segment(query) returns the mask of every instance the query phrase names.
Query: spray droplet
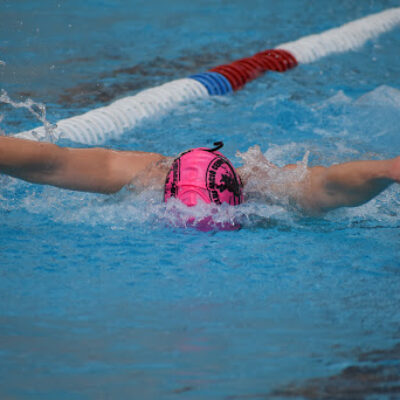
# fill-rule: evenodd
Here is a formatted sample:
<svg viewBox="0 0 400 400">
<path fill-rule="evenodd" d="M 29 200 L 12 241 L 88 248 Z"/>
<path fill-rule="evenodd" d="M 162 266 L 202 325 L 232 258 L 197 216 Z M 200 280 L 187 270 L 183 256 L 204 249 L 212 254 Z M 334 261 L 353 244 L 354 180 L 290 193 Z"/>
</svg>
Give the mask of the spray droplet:
<svg viewBox="0 0 400 400">
<path fill-rule="evenodd" d="M 35 102 L 29 98 L 22 102 L 16 102 L 12 100 L 4 89 L 1 89 L 0 94 L 0 102 L 8 104 L 15 108 L 25 108 L 40 121 L 42 122 L 44 127 L 45 135 L 40 135 L 40 137 L 36 131 L 36 136 L 38 140 L 41 138 L 46 141 L 54 142 L 58 140 L 59 136 L 56 132 L 57 126 L 48 122 L 46 118 L 46 108 L 44 104 Z"/>
</svg>

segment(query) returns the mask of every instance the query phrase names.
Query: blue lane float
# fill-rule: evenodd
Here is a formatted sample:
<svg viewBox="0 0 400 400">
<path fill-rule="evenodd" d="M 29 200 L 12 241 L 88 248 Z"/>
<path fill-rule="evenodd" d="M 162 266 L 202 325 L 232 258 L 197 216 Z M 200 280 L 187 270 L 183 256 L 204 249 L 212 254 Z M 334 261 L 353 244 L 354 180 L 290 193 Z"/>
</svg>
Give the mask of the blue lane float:
<svg viewBox="0 0 400 400">
<path fill-rule="evenodd" d="M 215 72 L 206 72 L 189 76 L 189 78 L 193 79 L 203 84 L 206 88 L 210 96 L 211 95 L 224 95 L 228 93 L 233 91 L 232 87 L 229 81 L 226 77 L 219 73 Z"/>
</svg>

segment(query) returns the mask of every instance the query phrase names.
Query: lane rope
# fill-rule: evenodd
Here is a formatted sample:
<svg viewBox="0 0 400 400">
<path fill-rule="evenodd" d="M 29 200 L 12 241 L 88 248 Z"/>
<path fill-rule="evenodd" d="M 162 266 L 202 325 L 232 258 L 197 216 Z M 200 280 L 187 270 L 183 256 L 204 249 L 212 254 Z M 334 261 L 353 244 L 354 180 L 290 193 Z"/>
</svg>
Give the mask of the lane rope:
<svg viewBox="0 0 400 400">
<path fill-rule="evenodd" d="M 129 96 L 115 101 L 109 105 L 89 111 L 81 115 L 61 120 L 56 125 L 54 133 L 57 138 L 65 138 L 82 144 L 93 145 L 100 144 L 111 138 L 118 138 L 125 132 L 133 129 L 147 119 L 164 115 L 181 104 L 216 95 L 224 95 L 240 89 L 248 82 L 258 77 L 269 70 L 283 72 L 294 67 L 298 64 L 310 63 L 328 55 L 354 50 L 364 45 L 367 41 L 400 25 L 400 7 L 394 8 L 356 20 L 336 28 L 317 34 L 306 36 L 295 41 L 282 44 L 273 49 L 262 51 L 252 56 L 213 68 L 206 72 L 192 75 L 187 78 L 175 80 L 156 87 L 144 90 L 133 96 Z M 43 140 L 48 138 L 45 127 L 40 127 L 19 133 L 14 136 L 34 140 Z"/>
</svg>

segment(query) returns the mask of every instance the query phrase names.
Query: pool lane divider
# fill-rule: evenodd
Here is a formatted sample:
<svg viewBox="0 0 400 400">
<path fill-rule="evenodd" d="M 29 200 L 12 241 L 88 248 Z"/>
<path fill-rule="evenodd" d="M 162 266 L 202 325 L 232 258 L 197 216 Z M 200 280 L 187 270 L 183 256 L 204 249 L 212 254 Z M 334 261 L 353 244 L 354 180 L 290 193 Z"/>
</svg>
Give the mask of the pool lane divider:
<svg viewBox="0 0 400 400">
<path fill-rule="evenodd" d="M 282 44 L 273 49 L 262 51 L 252 56 L 213 68 L 206 72 L 192 75 L 187 78 L 171 81 L 160 86 L 144 90 L 133 96 L 129 96 L 115 101 L 109 105 L 89 111 L 81 115 L 61 120 L 56 125 L 54 133 L 57 138 L 64 138 L 76 142 L 89 145 L 95 145 L 100 144 L 111 138 L 118 138 L 125 132 L 133 129 L 146 120 L 164 115 L 181 104 L 216 95 L 224 95 L 243 88 L 246 83 L 258 77 L 267 71 L 283 72 L 294 67 L 298 64 L 310 63 L 328 55 L 354 50 L 364 45 L 367 41 L 400 25 L 400 7 L 386 10 L 348 23 L 340 27 L 328 30 L 319 34 L 307 36 L 295 41 Z M 14 136 L 34 140 L 48 140 L 49 136 L 43 126 L 17 134 Z"/>
</svg>

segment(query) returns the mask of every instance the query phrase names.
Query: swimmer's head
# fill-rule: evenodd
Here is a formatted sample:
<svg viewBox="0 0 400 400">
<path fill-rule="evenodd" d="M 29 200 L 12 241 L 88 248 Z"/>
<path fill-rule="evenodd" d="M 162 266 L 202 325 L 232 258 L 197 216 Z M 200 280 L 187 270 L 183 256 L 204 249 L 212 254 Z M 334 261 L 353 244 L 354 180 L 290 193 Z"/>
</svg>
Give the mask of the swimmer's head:
<svg viewBox="0 0 400 400">
<path fill-rule="evenodd" d="M 242 184 L 239 176 L 228 159 L 221 154 L 218 150 L 223 146 L 223 142 L 216 142 L 216 147 L 212 149 L 204 148 L 196 148 L 185 152 L 175 159 L 167 176 L 165 186 L 164 200 L 168 201 L 169 198 L 174 197 L 178 199 L 189 207 L 194 206 L 200 201 L 207 203 L 214 203 L 218 205 L 225 203 L 232 205 L 237 205 L 243 202 Z"/>
</svg>

